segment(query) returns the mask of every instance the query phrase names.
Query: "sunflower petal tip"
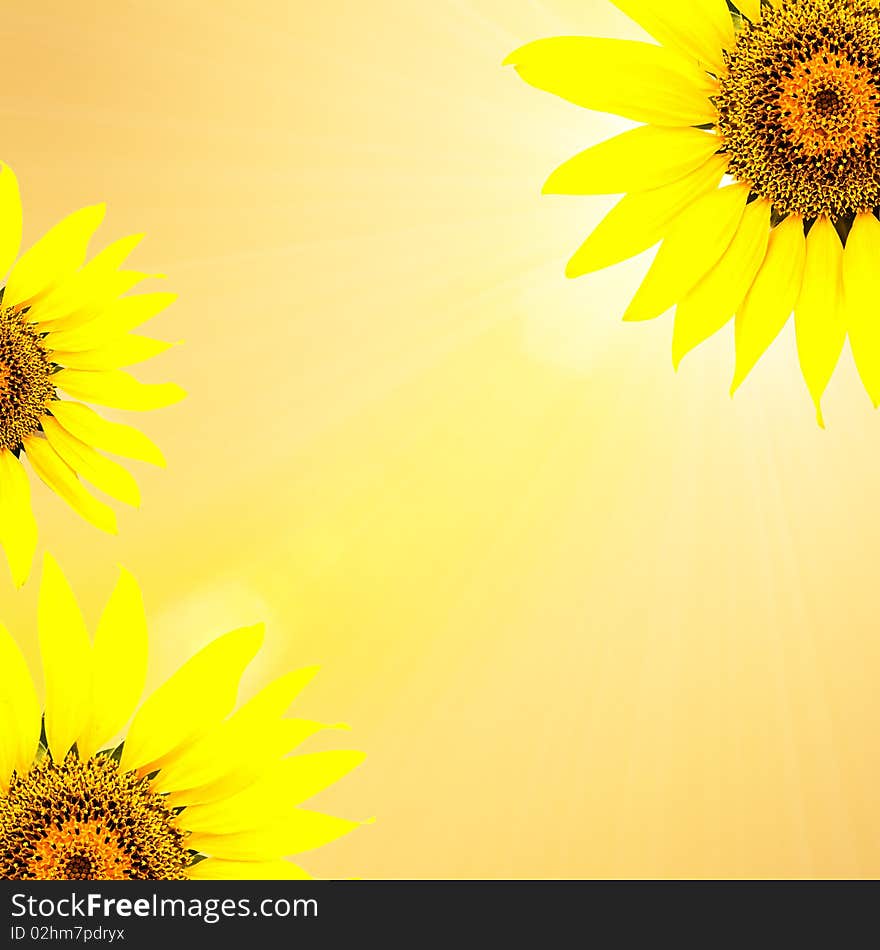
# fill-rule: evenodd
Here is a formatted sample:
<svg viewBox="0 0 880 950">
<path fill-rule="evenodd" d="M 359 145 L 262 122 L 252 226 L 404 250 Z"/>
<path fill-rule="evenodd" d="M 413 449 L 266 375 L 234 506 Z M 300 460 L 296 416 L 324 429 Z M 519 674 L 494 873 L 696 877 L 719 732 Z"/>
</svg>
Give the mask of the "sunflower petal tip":
<svg viewBox="0 0 880 950">
<path fill-rule="evenodd" d="M 562 194 L 564 193 L 559 190 L 557 171 L 554 171 L 545 181 L 543 185 L 542 184 L 541 194 L 545 196 L 554 196 Z"/>
<path fill-rule="evenodd" d="M 98 202 L 83 209 L 84 213 L 90 216 L 94 216 L 98 223 L 102 222 L 106 214 L 107 208 L 106 202 Z"/>
<path fill-rule="evenodd" d="M 265 640 L 266 626 L 265 622 L 259 622 L 245 627 L 240 631 L 241 635 L 249 639 L 252 638 L 255 644 L 255 652 L 261 648 Z"/>
</svg>

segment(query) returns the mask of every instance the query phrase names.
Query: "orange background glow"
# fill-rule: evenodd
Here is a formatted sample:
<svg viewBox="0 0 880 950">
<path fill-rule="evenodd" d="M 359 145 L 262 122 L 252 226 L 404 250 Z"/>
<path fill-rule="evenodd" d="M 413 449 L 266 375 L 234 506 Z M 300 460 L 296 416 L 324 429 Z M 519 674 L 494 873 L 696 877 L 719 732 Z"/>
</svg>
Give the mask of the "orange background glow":
<svg viewBox="0 0 880 950">
<path fill-rule="evenodd" d="M 101 199 L 110 205 L 102 239 L 146 230 L 135 265 L 165 272 L 182 299 L 154 323 L 155 334 L 187 343 L 143 368 L 144 380 L 177 379 L 192 393 L 182 405 L 143 417 L 143 428 L 167 450 L 169 471 L 142 470 L 143 510 L 122 513 L 119 538 L 100 536 L 42 488 L 34 489 L 43 545 L 58 557 L 93 618 L 123 562 L 142 583 L 151 619 L 153 684 L 215 633 L 265 618 L 270 644 L 248 680 L 248 690 L 291 663 L 324 665 L 296 709 L 305 716 L 352 723 L 352 733 L 326 741 L 368 750 L 368 763 L 315 803 L 350 818 L 376 816 L 377 823 L 301 861 L 316 875 L 342 877 L 880 876 L 878 569 L 873 560 L 880 536 L 880 425 L 845 355 L 825 402 L 828 431 L 817 428 L 788 330 L 731 402 L 732 334 L 712 339 L 672 372 L 670 319 L 628 326 L 618 320 L 646 260 L 567 283 L 563 264 L 611 200 L 540 197 L 541 182 L 560 161 L 619 126 L 528 88 L 500 61 L 529 38 L 570 32 L 639 35 L 606 0 L 261 0 L 177 0 L 4 5 L 3 157 L 21 178 L 28 242 L 66 212 Z M 0 575 L 0 614 L 35 663 L 36 577 L 19 593 Z"/>
</svg>

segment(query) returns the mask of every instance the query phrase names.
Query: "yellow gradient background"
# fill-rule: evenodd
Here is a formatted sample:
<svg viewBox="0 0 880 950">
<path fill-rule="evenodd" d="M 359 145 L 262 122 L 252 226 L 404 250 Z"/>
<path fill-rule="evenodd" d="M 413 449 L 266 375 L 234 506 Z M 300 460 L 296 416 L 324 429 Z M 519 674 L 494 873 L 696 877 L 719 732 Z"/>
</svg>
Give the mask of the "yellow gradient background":
<svg viewBox="0 0 880 950">
<path fill-rule="evenodd" d="M 122 513 L 119 538 L 100 536 L 41 487 L 35 490 L 44 546 L 57 555 L 93 619 L 123 562 L 143 584 L 153 632 L 153 684 L 213 635 L 264 617 L 269 641 L 246 689 L 291 664 L 322 663 L 323 673 L 298 704 L 300 714 L 353 724 L 325 743 L 367 749 L 369 762 L 316 803 L 347 817 L 377 817 L 376 824 L 301 861 L 317 875 L 343 877 L 865 876 L 880 875 L 880 821 L 877 808 L 880 656 L 880 427 L 846 354 L 826 400 L 827 432 L 817 428 L 788 330 L 733 402 L 727 394 L 733 363 L 730 333 L 708 342 L 672 373 L 670 319 L 633 327 L 618 320 L 647 260 L 567 283 L 563 264 L 611 200 L 540 197 L 543 178 L 566 157 L 621 126 L 525 87 L 500 61 L 529 38 L 570 31 L 639 36 L 606 0 L 260 0 L 13 3 L 4 6 L 2 155 L 21 177 L 28 242 L 67 211 L 103 198 L 110 206 L 101 239 L 147 230 L 136 265 L 166 272 L 182 299 L 154 324 L 155 333 L 187 344 L 143 368 L 143 379 L 178 379 L 192 394 L 182 406 L 143 416 L 143 427 L 167 450 L 169 471 L 142 470 L 143 510 Z M 37 574 L 19 595 L 2 572 L 0 614 L 35 662 Z"/>
</svg>

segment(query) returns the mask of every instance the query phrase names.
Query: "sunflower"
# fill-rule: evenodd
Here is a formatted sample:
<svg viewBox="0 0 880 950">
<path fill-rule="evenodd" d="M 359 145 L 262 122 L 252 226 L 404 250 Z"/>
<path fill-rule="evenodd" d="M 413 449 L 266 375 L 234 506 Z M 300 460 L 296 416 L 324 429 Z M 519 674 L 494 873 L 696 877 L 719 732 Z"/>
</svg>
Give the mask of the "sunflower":
<svg viewBox="0 0 880 950">
<path fill-rule="evenodd" d="M 165 352 L 172 345 L 130 332 L 175 301 L 171 293 L 124 294 L 149 275 L 119 268 L 144 235 L 123 237 L 84 263 L 89 241 L 104 217 L 105 205 L 88 206 L 63 219 L 17 260 L 22 234 L 22 212 L 17 179 L 8 167 L 0 165 L 0 275 L 9 274 L 0 294 L 0 544 L 5 550 L 15 583 L 20 586 L 28 577 L 38 535 L 31 507 L 30 486 L 22 460 L 26 457 L 35 474 L 86 520 L 106 532 L 116 532 L 115 511 L 88 491 L 83 480 L 115 499 L 136 506 L 140 500 L 137 484 L 126 469 L 97 450 L 164 466 L 161 451 L 138 430 L 107 420 L 83 403 L 93 403 L 117 409 L 146 410 L 176 403 L 185 392 L 172 383 L 146 385 L 121 369 Z"/>
<path fill-rule="evenodd" d="M 527 83 L 589 109 L 614 113 L 641 124 L 574 157 L 552 174 L 544 189 L 549 194 L 623 194 L 571 260 L 566 273 L 576 277 L 632 257 L 662 241 L 649 271 L 623 317 L 635 321 L 653 319 L 674 306 L 673 361 L 676 366 L 689 351 L 734 319 L 736 364 L 731 392 L 735 391 L 793 314 L 801 370 L 822 424 L 821 401 L 848 336 L 861 379 L 876 408 L 880 403 L 880 322 L 875 314 L 880 284 L 880 4 L 873 0 L 612 0 L 661 44 L 588 37 L 557 37 L 530 43 L 507 58 Z"/>
<path fill-rule="evenodd" d="M 0 626 L 0 878 L 58 880 L 307 879 L 306 871 L 284 859 L 337 839 L 360 824 L 297 807 L 362 762 L 361 752 L 331 751 L 287 756 L 302 741 L 325 728 L 345 728 L 282 716 L 296 696 L 317 672 L 315 668 L 296 670 L 278 678 L 233 713 L 240 677 L 263 643 L 262 627 L 243 628 L 218 638 L 195 655 L 136 709 L 145 683 L 148 645 L 141 593 L 131 575 L 122 570 L 91 642 L 72 591 L 55 562 L 46 556 L 39 597 L 38 624 L 46 692 L 44 716 L 25 661 L 9 634 Z M 135 713 L 122 742 L 108 745 Z"/>
</svg>

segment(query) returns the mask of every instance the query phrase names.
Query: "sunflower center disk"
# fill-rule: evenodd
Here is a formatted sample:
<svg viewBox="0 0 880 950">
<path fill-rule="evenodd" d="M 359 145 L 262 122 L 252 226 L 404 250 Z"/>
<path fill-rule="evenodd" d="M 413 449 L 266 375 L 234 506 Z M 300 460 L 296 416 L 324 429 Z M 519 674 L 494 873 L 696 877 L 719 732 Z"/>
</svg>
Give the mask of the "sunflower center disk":
<svg viewBox="0 0 880 950">
<path fill-rule="evenodd" d="M 7 309 L 0 311 L 0 449 L 18 450 L 25 438 L 38 430 L 47 405 L 55 396 L 55 388 L 52 381 L 53 364 L 42 343 L 41 336 L 16 313 Z"/>
<path fill-rule="evenodd" d="M 0 879 L 25 880 L 183 880 L 191 857 L 185 846 L 185 833 L 177 826 L 174 814 L 166 808 L 161 797 L 151 792 L 147 784 L 132 773 L 119 773 L 115 762 L 105 755 L 83 762 L 71 754 L 61 766 L 47 761 L 33 768 L 26 776 L 13 778 L 7 796 L 0 796 Z"/>
<path fill-rule="evenodd" d="M 880 13 L 874 0 L 802 0 L 779 10 L 769 11 L 761 23 L 745 26 L 727 57 L 728 74 L 720 79 L 718 131 L 730 156 L 730 173 L 738 179 L 751 182 L 756 194 L 769 199 L 779 215 L 794 213 L 810 218 L 826 212 L 836 218 L 845 218 L 880 205 Z"/>
</svg>

